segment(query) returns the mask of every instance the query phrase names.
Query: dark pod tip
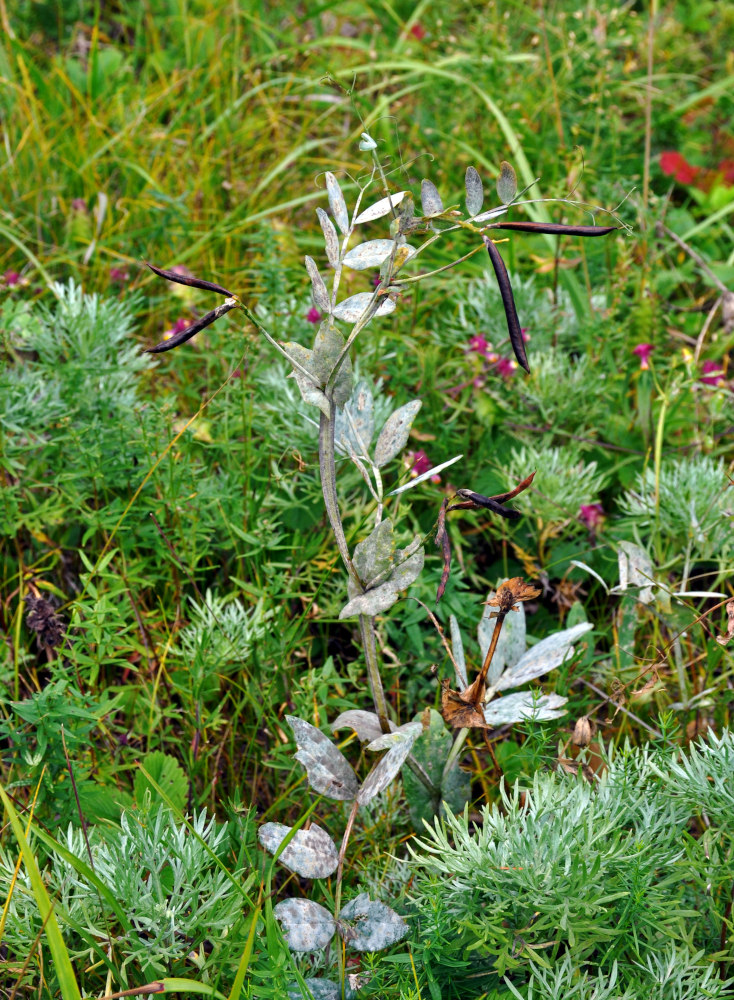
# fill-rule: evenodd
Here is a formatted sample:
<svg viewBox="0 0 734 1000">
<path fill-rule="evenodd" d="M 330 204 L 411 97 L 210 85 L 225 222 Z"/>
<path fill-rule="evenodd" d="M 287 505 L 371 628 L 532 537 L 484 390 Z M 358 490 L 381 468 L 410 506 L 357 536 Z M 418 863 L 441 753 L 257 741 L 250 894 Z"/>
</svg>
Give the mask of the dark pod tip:
<svg viewBox="0 0 734 1000">
<path fill-rule="evenodd" d="M 187 286 L 218 293 L 230 297 L 235 294 L 218 284 L 194 277 L 159 268 L 151 263 L 144 261 L 145 265 L 158 276 L 170 281 Z"/>
<path fill-rule="evenodd" d="M 557 235 L 574 235 L 584 237 L 595 237 L 602 236 L 622 228 L 618 226 L 590 226 L 527 222 L 513 222 L 507 221 L 491 225 L 491 228 L 509 231 Z"/>
<path fill-rule="evenodd" d="M 157 354 L 166 352 L 177 347 L 191 339 L 199 332 L 236 307 L 237 303 L 231 301 L 227 301 L 205 315 L 188 327 L 168 339 L 163 341 L 151 348 L 147 349 L 146 353 Z"/>
<path fill-rule="evenodd" d="M 524 345 L 522 333 L 513 295 L 508 273 L 503 260 L 494 243 L 486 236 L 482 236 L 494 269 L 501 295 L 506 317 L 510 341 L 517 361 L 526 372 L 530 372 Z"/>
</svg>

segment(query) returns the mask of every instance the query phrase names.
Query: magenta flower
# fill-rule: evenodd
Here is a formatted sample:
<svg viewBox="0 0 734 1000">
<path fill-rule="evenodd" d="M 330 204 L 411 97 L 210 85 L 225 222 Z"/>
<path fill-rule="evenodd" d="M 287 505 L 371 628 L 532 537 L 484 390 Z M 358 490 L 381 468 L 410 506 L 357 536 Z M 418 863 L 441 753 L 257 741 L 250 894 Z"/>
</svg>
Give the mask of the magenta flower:
<svg viewBox="0 0 734 1000">
<path fill-rule="evenodd" d="M 19 272 L 11 271 L 6 271 L 3 275 L 3 281 L 6 286 L 10 287 L 14 286 L 19 285 L 21 281 L 21 277 Z"/>
<path fill-rule="evenodd" d="M 73 210 L 80 212 L 87 212 L 87 203 L 85 199 L 81 198 L 77 198 L 72 200 L 71 206 Z"/>
<path fill-rule="evenodd" d="M 650 355 L 654 349 L 654 345 L 647 343 L 638 344 L 633 350 L 632 353 L 639 357 L 641 370 L 649 370 L 649 359 Z"/>
<path fill-rule="evenodd" d="M 306 315 L 306 321 L 313 324 L 317 324 L 321 322 L 321 314 L 317 308 L 312 306 Z"/>
<path fill-rule="evenodd" d="M 118 284 L 125 284 L 129 279 L 129 273 L 125 268 L 111 267 L 109 273 L 109 279 L 111 283 Z"/>
<path fill-rule="evenodd" d="M 430 470 L 433 464 L 423 449 L 415 452 L 409 452 L 406 457 L 406 461 L 410 466 L 410 474 L 413 479 L 419 476 Z M 431 482 L 437 483 L 440 482 L 440 475 L 434 475 L 430 477 Z"/>
<path fill-rule="evenodd" d="M 604 521 L 604 511 L 601 503 L 592 503 L 594 504 L 581 505 L 578 517 L 590 530 L 593 531 Z"/>
<path fill-rule="evenodd" d="M 381 280 L 382 280 L 379 274 L 378 272 L 378 274 L 374 276 L 371 280 L 372 285 L 376 288 L 377 287 L 381 284 Z"/>
<path fill-rule="evenodd" d="M 702 376 L 698 379 L 702 383 L 708 385 L 716 386 L 725 381 L 723 367 L 721 363 L 710 360 L 705 360 L 702 365 Z"/>
<path fill-rule="evenodd" d="M 165 331 L 162 338 L 165 341 L 184 331 L 190 324 L 190 320 L 181 317 L 174 323 L 173 327 Z"/>
<path fill-rule="evenodd" d="M 474 351 L 486 357 L 489 350 L 491 349 L 492 345 L 486 341 L 482 334 L 478 334 L 470 338 L 469 343 L 469 350 Z"/>
<path fill-rule="evenodd" d="M 499 358 L 496 363 L 495 368 L 496 372 L 504 378 L 508 378 L 512 376 L 517 368 L 517 362 L 513 360 L 504 358 Z"/>
</svg>

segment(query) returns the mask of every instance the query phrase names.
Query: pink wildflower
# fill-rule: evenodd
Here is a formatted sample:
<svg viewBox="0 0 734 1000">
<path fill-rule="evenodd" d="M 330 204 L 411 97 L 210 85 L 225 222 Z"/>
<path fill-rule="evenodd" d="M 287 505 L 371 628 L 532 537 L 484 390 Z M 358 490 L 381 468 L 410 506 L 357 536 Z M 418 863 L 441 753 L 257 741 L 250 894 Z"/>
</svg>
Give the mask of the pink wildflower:
<svg viewBox="0 0 734 1000">
<path fill-rule="evenodd" d="M 482 355 L 486 356 L 488 351 L 493 346 L 489 343 L 488 343 L 482 334 L 477 334 L 470 338 L 469 343 L 469 349 Z"/>
<path fill-rule="evenodd" d="M 125 284 L 129 279 L 129 273 L 125 268 L 111 267 L 109 273 L 109 279 L 111 283 L 118 284 Z"/>
<path fill-rule="evenodd" d="M 638 344 L 633 350 L 632 353 L 639 357 L 641 370 L 649 370 L 649 359 L 650 355 L 654 349 L 654 345 L 647 343 Z"/>
<path fill-rule="evenodd" d="M 381 279 L 379 273 L 374 276 L 371 280 L 372 285 L 376 288 L 380 285 L 382 279 Z"/>
<path fill-rule="evenodd" d="M 77 198 L 72 200 L 71 206 L 73 210 L 80 212 L 87 212 L 87 203 L 85 199 L 81 198 Z"/>
<path fill-rule="evenodd" d="M 578 517 L 590 530 L 593 531 L 604 521 L 604 511 L 601 503 L 592 503 L 594 504 L 581 505 Z"/>
<path fill-rule="evenodd" d="M 517 368 L 517 364 L 514 360 L 503 358 L 499 358 L 495 367 L 496 372 L 504 378 L 508 378 L 512 376 Z"/>
<path fill-rule="evenodd" d="M 21 281 L 21 277 L 19 273 L 14 271 L 6 271 L 3 275 L 3 280 L 4 284 L 10 287 L 18 285 Z"/>
<path fill-rule="evenodd" d="M 165 331 L 162 338 L 163 340 L 167 340 L 186 329 L 190 324 L 190 320 L 181 317 L 174 323 L 173 327 Z"/>
<path fill-rule="evenodd" d="M 420 23 L 416 21 L 416 23 L 412 25 L 410 29 L 410 33 L 416 40 L 420 41 L 426 36 L 426 31 Z"/>
<path fill-rule="evenodd" d="M 409 452 L 405 459 L 410 463 L 410 474 L 413 479 L 419 476 L 430 470 L 432 463 L 424 450 L 419 450 L 415 452 Z M 436 483 L 440 482 L 440 475 L 434 475 L 430 477 L 432 482 Z"/>
<path fill-rule="evenodd" d="M 723 366 L 718 362 L 711 360 L 705 360 L 702 365 L 702 376 L 698 379 L 702 383 L 708 385 L 716 386 L 725 381 Z"/>
<path fill-rule="evenodd" d="M 678 151 L 665 151 L 660 156 L 660 165 L 664 174 L 673 176 L 676 182 L 686 185 L 692 184 L 701 169 L 687 162 L 683 156 Z"/>
<path fill-rule="evenodd" d="M 313 324 L 317 324 L 321 322 L 321 314 L 316 307 L 311 307 L 311 308 L 306 315 L 306 321 Z"/>
</svg>

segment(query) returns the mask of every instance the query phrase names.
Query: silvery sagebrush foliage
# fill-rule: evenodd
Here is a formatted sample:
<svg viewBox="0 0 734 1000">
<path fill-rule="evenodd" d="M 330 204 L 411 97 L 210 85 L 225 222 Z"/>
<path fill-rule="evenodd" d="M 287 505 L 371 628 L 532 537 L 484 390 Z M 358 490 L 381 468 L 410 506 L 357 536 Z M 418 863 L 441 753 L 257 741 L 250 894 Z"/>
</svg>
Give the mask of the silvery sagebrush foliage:
<svg viewBox="0 0 734 1000">
<path fill-rule="evenodd" d="M 605 766 L 589 781 L 562 773 L 536 773 L 528 787 L 503 788 L 501 802 L 483 809 L 480 823 L 471 822 L 468 813 L 436 819 L 410 848 L 413 879 L 410 894 L 422 944 L 420 960 L 432 998 L 465 998 L 468 989 L 508 990 L 512 996 L 548 1000 L 567 997 L 677 997 L 688 1000 L 728 996 L 733 983 L 711 958 L 731 954 L 726 911 L 734 865 L 732 861 L 734 803 L 731 790 L 734 737 L 727 731 L 672 755 L 660 747 L 611 749 L 606 752 Z M 691 820 L 711 805 L 710 830 L 700 839 L 687 835 Z"/>
<path fill-rule="evenodd" d="M 444 232 L 461 229 L 473 234 L 486 251 L 498 286 L 509 340 L 520 367 L 529 369 L 511 282 L 501 254 L 489 234 L 494 230 L 598 237 L 614 231 L 615 226 L 573 226 L 504 220 L 509 206 L 518 201 L 518 183 L 512 166 L 503 161 L 496 184 L 499 206 L 484 212 L 484 183 L 473 166 L 466 170 L 466 221 L 456 209 L 446 209 L 434 184 L 426 178 L 421 184 L 419 215 L 410 191 L 391 192 L 372 138 L 363 132 L 360 149 L 373 157 L 372 177 L 360 188 L 351 214 L 336 175 L 327 171 L 324 177 L 330 212 L 317 208 L 330 274 L 328 283 L 313 257 L 304 257 L 314 305 L 322 317 L 311 348 L 295 342 L 278 343 L 255 313 L 222 285 L 149 266 L 159 276 L 223 296 L 225 301 L 186 329 L 149 350 L 160 354 L 184 343 L 228 312 L 240 307 L 257 330 L 292 366 L 292 375 L 304 403 L 318 412 L 320 477 L 326 511 L 347 575 L 347 599 L 339 618 L 357 618 L 375 711 L 354 726 L 371 752 L 384 752 L 362 783 L 332 740 L 303 719 L 288 717 L 297 745 L 296 758 L 305 766 L 309 783 L 316 793 L 353 804 L 340 852 L 319 826 L 303 831 L 269 822 L 259 831 L 262 845 L 301 877 L 326 877 L 338 869 L 334 913 L 304 899 L 286 899 L 273 908 L 294 951 L 313 951 L 325 947 L 336 933 L 357 950 L 376 951 L 396 942 L 407 932 L 407 926 L 389 907 L 362 894 L 341 907 L 341 878 L 344 853 L 357 810 L 385 790 L 407 761 L 438 806 L 443 785 L 449 790 L 450 751 L 439 777 L 434 759 L 428 772 L 411 752 L 429 719 L 397 727 L 391 722 L 380 673 L 374 618 L 390 609 L 423 570 L 423 541 L 418 535 L 404 544 L 385 508 L 389 500 L 460 460 L 459 455 L 389 491 L 385 487 L 386 471 L 404 449 L 422 402 L 413 399 L 394 409 L 378 427 L 372 390 L 366 379 L 355 380 L 350 349 L 369 322 L 394 313 L 402 292 L 427 275 L 410 276 L 405 269 Z M 335 456 L 349 456 L 374 500 L 374 526 L 351 552 L 346 538 L 338 496 Z M 524 469 L 519 485 L 506 494 L 488 498 L 465 488 L 457 492 L 458 503 L 442 506 L 437 540 L 444 552 L 444 572 L 438 594 L 442 594 L 450 568 L 450 548 L 444 521 L 449 510 L 488 508 L 503 517 L 518 518 L 519 512 L 504 505 L 533 481 Z M 516 677 L 495 678 L 491 693 L 528 681 L 554 668 L 570 650 L 570 641 L 528 663 L 521 659 L 507 668 L 519 670 Z M 530 695 L 510 695 L 496 718 L 506 721 L 528 717 L 555 718 L 563 700 L 548 695 L 534 702 Z M 375 290 L 338 297 L 344 269 L 380 271 Z M 364 225 L 389 219 L 389 235 L 350 246 L 351 238 Z M 471 693 L 471 709 L 482 726 L 481 705 L 490 651 L 479 679 L 457 698 Z M 385 196 L 364 207 L 365 194 L 378 176 Z M 434 751 L 446 742 L 436 725 Z M 500 610 L 498 633 L 512 602 Z M 317 987 L 329 993 L 336 985 L 326 980 Z M 352 326 L 346 337 L 339 324 Z M 344 972 L 341 968 L 339 989 L 344 987 Z"/>
</svg>

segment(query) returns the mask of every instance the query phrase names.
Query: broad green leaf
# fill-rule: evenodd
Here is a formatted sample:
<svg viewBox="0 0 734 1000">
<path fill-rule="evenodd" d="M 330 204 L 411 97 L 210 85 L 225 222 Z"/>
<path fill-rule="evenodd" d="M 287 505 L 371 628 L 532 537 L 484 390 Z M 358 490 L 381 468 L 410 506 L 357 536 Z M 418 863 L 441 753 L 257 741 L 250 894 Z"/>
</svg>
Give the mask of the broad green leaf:
<svg viewBox="0 0 734 1000">
<path fill-rule="evenodd" d="M 431 793 L 419 778 L 409 769 L 405 769 L 402 778 L 405 796 L 409 806 L 412 825 L 417 832 L 422 832 L 424 821 L 431 823 L 437 815 L 442 815 L 444 803 L 454 814 L 462 811 L 471 794 L 471 776 L 460 768 L 457 760 L 445 776 L 444 769 L 448 755 L 453 743 L 453 738 L 438 711 L 429 708 L 429 724 L 423 735 L 414 745 L 412 755 L 416 762 L 422 766 L 435 788 L 435 795 Z M 423 721 L 423 713 L 414 717 L 414 721 Z M 456 657 L 456 647 L 454 643 L 454 654 Z M 463 687 L 469 686 L 464 682 Z"/>
<path fill-rule="evenodd" d="M 393 563 L 395 544 L 393 536 L 393 528 L 390 519 L 385 519 L 376 526 L 367 538 L 360 542 L 355 548 L 353 556 L 353 564 L 362 582 L 367 586 L 373 580 L 389 571 Z"/>
<path fill-rule="evenodd" d="M 328 261 L 333 268 L 338 267 L 340 250 L 338 236 L 336 230 L 332 221 L 326 212 L 321 208 L 317 208 L 316 211 L 323 233 L 325 241 L 325 248 Z"/>
<path fill-rule="evenodd" d="M 489 702 L 483 709 L 483 714 L 488 725 L 495 726 L 519 722 L 525 719 L 534 719 L 539 722 L 559 718 L 566 713 L 561 709 L 568 699 L 554 694 L 540 696 L 536 698 L 532 692 L 521 692 L 504 696 Z"/>
<path fill-rule="evenodd" d="M 421 201 L 423 216 L 429 216 L 438 215 L 443 212 L 443 203 L 436 186 L 429 179 L 423 179 L 421 186 Z"/>
<path fill-rule="evenodd" d="M 343 619 L 363 614 L 372 617 L 387 610 L 397 601 L 400 591 L 405 589 L 413 583 L 423 568 L 424 552 L 421 548 L 398 565 L 399 551 L 396 556 L 396 565 L 388 580 L 365 593 L 354 595 L 342 609 L 339 618 Z"/>
<path fill-rule="evenodd" d="M 378 468 L 384 466 L 401 452 L 407 443 L 412 424 L 422 404 L 420 400 L 412 400 L 393 412 L 387 420 L 380 433 L 375 449 L 374 458 Z"/>
<path fill-rule="evenodd" d="M 331 406 L 328 399 L 319 386 L 316 376 L 312 374 L 311 368 L 312 364 L 312 352 L 296 342 L 288 342 L 283 345 L 284 351 L 299 364 L 300 368 L 294 367 L 290 374 L 296 382 L 304 402 L 308 404 L 317 406 L 327 417 L 331 417 Z M 307 370 L 311 374 L 307 377 L 301 369 Z"/>
<path fill-rule="evenodd" d="M 336 224 L 344 236 L 349 232 L 349 222 L 347 209 L 345 200 L 337 180 L 333 173 L 326 171 L 325 178 L 329 203 Z"/>
<path fill-rule="evenodd" d="M 331 914 L 323 906 L 306 899 L 292 898 L 281 901 L 273 909 L 273 913 L 281 924 L 288 945 L 293 951 L 302 952 L 316 951 L 326 947 L 336 931 L 336 924 Z"/>
<path fill-rule="evenodd" d="M 328 292 L 315 262 L 310 256 L 306 255 L 304 259 L 307 272 L 311 280 L 312 288 L 312 295 L 315 306 L 323 312 L 329 313 L 331 310 L 331 304 Z"/>
<path fill-rule="evenodd" d="M 473 166 L 469 166 L 466 171 L 465 179 L 466 199 L 466 204 L 467 212 L 471 218 L 481 212 L 484 198 L 483 185 L 481 178 L 476 170 Z"/>
<path fill-rule="evenodd" d="M 141 763 L 145 770 L 165 792 L 176 809 L 183 811 L 188 793 L 188 781 L 185 773 L 175 758 L 160 751 L 155 751 L 146 755 L 142 758 Z M 148 778 L 142 771 L 138 770 L 134 780 L 134 795 L 136 806 L 141 807 L 144 802 L 146 792 L 150 793 L 153 802 L 160 801 L 160 797 Z"/>
<path fill-rule="evenodd" d="M 359 783 L 351 766 L 339 749 L 319 730 L 304 720 L 286 715 L 286 720 L 293 731 L 298 749 L 295 755 L 296 759 L 306 767 L 309 784 L 318 793 L 337 800 L 353 800 L 359 789 Z"/>
<path fill-rule="evenodd" d="M 372 302 L 374 296 L 368 292 L 362 292 L 351 296 L 336 305 L 333 314 L 335 318 L 342 321 L 355 323 L 360 319 Z M 385 316 L 395 311 L 395 303 L 390 298 L 384 297 L 374 314 L 376 316 Z"/>
<path fill-rule="evenodd" d="M 355 225 L 373 221 L 390 213 L 397 207 L 408 192 L 398 192 L 380 200 L 361 212 L 355 221 Z"/>
<path fill-rule="evenodd" d="M 407 934 L 409 929 L 405 921 L 388 906 L 378 901 L 371 901 L 367 893 L 362 893 L 344 906 L 340 914 L 338 925 L 339 933 L 348 945 L 357 951 L 366 952 L 373 952 L 381 950 L 399 941 Z"/>
<path fill-rule="evenodd" d="M 389 733 L 382 733 L 371 741 L 365 748 L 373 752 L 377 752 L 383 750 L 390 750 L 407 742 L 411 744 L 420 736 L 423 731 L 423 726 L 420 720 L 415 720 L 397 727 Z"/>
<path fill-rule="evenodd" d="M 365 780 L 357 796 L 357 800 L 361 805 L 365 805 L 377 795 L 387 788 L 400 771 L 411 750 L 417 736 L 423 730 L 420 726 L 417 732 L 402 734 L 398 732 L 386 734 L 385 739 L 394 738 L 400 735 L 404 736 L 402 742 L 392 746 L 381 760 L 372 769 Z M 379 743 L 381 738 L 374 742 Z"/>
<path fill-rule="evenodd" d="M 326 878 L 335 872 L 338 866 L 338 853 L 334 843 L 327 833 L 314 823 L 308 830 L 299 829 L 277 859 L 286 867 L 302 877 L 314 879 Z M 283 824 L 270 822 L 263 825 L 258 832 L 258 838 L 263 847 L 272 854 L 276 853 L 283 840 L 290 832 L 292 828 Z"/>
<path fill-rule="evenodd" d="M 504 205 L 510 204 L 515 197 L 518 187 L 517 177 L 513 168 L 507 161 L 502 161 L 500 167 L 500 173 L 497 179 L 496 186 L 497 193 L 500 200 Z"/>
</svg>

